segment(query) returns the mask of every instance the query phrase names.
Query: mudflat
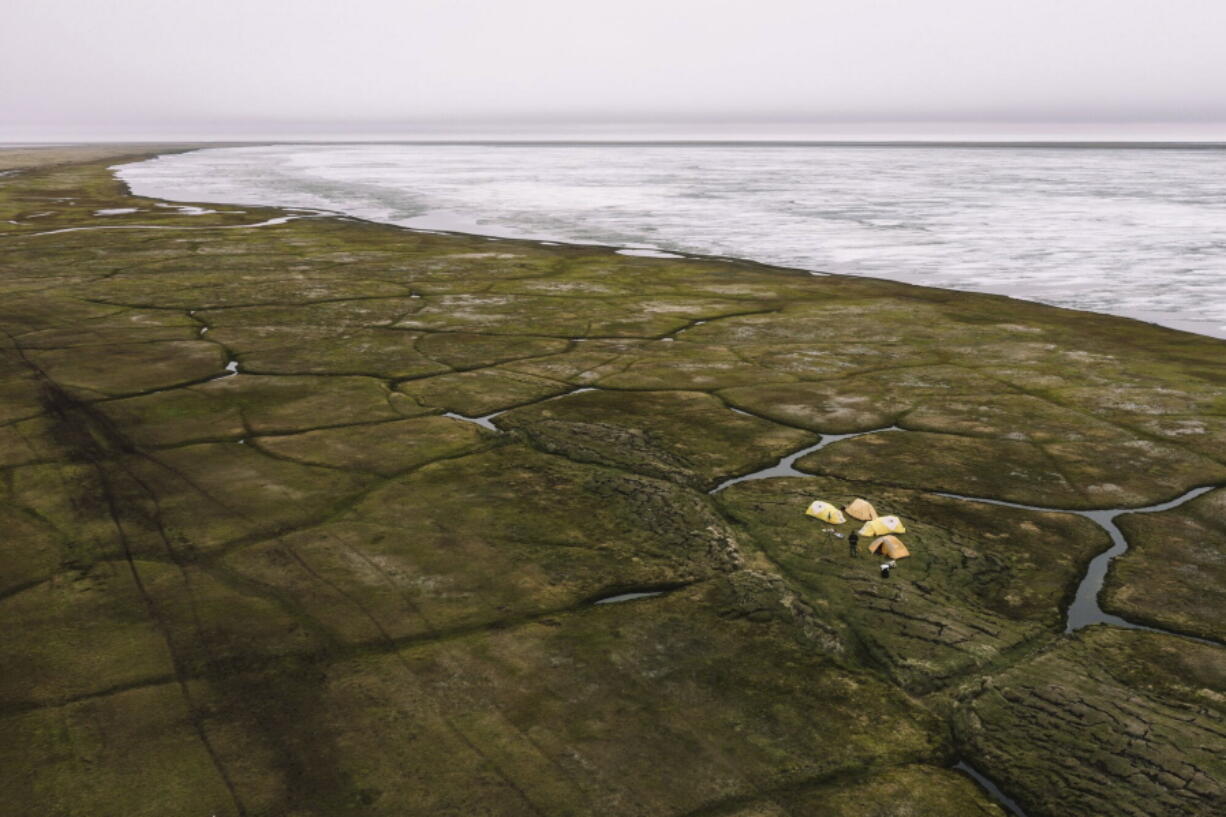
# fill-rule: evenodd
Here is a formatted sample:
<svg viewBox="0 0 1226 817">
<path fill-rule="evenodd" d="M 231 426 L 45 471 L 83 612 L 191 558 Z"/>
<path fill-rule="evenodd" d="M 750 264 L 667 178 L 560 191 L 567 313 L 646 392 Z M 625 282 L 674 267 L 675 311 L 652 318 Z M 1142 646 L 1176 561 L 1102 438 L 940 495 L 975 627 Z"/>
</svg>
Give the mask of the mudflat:
<svg viewBox="0 0 1226 817">
<path fill-rule="evenodd" d="M 131 196 L 106 168 L 162 148 L 113 146 L 0 152 L 0 722 L 0 800 L 8 814 L 425 815 L 1002 815 L 1002 807 L 953 765 L 968 762 L 1034 816 L 1226 814 L 1226 658 L 1217 592 L 1226 545 L 1221 486 L 1169 511 L 1119 517 L 1132 548 L 1111 565 L 1103 607 L 1154 632 L 1099 625 L 1065 636 L 1065 610 L 1091 558 L 1110 545 L 1105 530 L 1071 510 L 1144 508 L 1226 480 L 1226 342 L 1122 319 L 988 296 L 710 259 L 629 257 L 608 249 L 427 233 L 292 210 L 201 202 L 195 207 Z M 885 581 L 869 557 L 802 512 L 817 497 L 842 505 L 859 496 L 906 520 L 911 553 Z M 800 476 L 721 483 L 760 470 L 833 434 L 853 434 L 796 460 Z"/>
</svg>

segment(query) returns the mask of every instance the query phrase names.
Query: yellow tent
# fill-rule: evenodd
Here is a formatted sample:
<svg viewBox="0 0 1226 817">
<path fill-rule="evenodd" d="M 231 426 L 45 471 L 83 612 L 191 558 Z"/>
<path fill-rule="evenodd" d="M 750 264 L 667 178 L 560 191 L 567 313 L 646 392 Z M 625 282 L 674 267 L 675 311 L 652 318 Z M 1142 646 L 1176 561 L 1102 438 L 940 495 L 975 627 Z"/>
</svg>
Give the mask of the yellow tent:
<svg viewBox="0 0 1226 817">
<path fill-rule="evenodd" d="M 834 506 L 827 502 L 819 500 L 815 500 L 808 507 L 805 512 L 806 514 L 832 524 L 843 524 L 846 520 L 844 515 Z"/>
<path fill-rule="evenodd" d="M 869 549 L 871 553 L 876 553 L 880 550 L 885 556 L 891 559 L 900 559 L 905 558 L 911 555 L 909 551 L 903 543 L 897 538 L 891 535 L 887 535 L 876 539 L 870 544 Z"/>
<path fill-rule="evenodd" d="M 884 516 L 867 521 L 858 531 L 861 536 L 882 536 L 891 533 L 905 533 L 906 529 L 901 520 L 896 516 Z"/>
<path fill-rule="evenodd" d="M 865 500 L 860 498 L 856 498 L 843 509 L 846 515 L 860 521 L 868 521 L 872 519 L 877 518 L 878 514 L 872 505 Z"/>
</svg>

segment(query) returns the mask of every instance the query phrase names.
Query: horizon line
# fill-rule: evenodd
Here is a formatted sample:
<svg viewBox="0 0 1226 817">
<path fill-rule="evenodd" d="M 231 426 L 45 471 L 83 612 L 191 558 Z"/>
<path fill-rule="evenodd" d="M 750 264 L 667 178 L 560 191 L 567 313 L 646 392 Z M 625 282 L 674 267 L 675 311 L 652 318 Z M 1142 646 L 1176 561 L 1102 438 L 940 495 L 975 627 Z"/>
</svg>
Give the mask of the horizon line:
<svg viewBox="0 0 1226 817">
<path fill-rule="evenodd" d="M 1083 139 L 928 139 L 918 138 L 834 139 L 704 138 L 700 139 L 674 138 L 617 139 L 613 138 L 514 138 L 342 139 L 305 137 L 284 139 L 280 138 L 198 139 L 173 137 L 157 139 L 26 139 L 0 142 L 0 149 L 108 144 L 119 145 L 199 145 L 203 147 L 295 145 L 374 145 L 572 146 L 760 146 L 783 147 L 947 147 L 1038 148 L 1226 149 L 1226 140 L 1181 139 L 1113 139 L 1105 140 Z"/>
</svg>

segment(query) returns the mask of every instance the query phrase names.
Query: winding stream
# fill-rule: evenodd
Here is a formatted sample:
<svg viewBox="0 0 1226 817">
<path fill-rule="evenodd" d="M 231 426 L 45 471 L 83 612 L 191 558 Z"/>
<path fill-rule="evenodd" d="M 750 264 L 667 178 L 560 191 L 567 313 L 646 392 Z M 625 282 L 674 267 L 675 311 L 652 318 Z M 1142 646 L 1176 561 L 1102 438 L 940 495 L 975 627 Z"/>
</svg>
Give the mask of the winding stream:
<svg viewBox="0 0 1226 817">
<path fill-rule="evenodd" d="M 1123 514 L 1159 512 L 1175 508 L 1218 487 L 1213 485 L 1194 488 L 1171 500 L 1143 507 L 1123 509 L 1075 510 L 1037 506 L 979 497 L 975 497 L 943 492 L 934 492 L 945 497 L 1034 511 L 1075 514 L 1091 521 L 1106 531 L 1113 544 L 1090 561 L 1066 614 L 1065 633 L 1070 633 L 1093 624 L 1103 623 L 1128 628 L 1162 633 L 1191 639 L 1203 643 L 1212 644 L 1216 642 L 1177 632 L 1135 623 L 1103 611 L 1100 606 L 1099 599 L 1110 562 L 1128 550 L 1128 543 L 1115 522 L 1115 518 Z"/>
<path fill-rule="evenodd" d="M 799 458 L 842 440 L 888 431 L 901 429 L 894 425 L 867 431 L 837 435 L 823 435 L 818 442 L 785 456 L 772 465 L 754 472 L 726 480 L 707 492 L 713 495 L 736 483 L 752 480 L 780 477 L 812 477 L 813 475 L 797 470 L 793 465 Z M 732 409 L 734 412 L 748 416 L 757 416 L 738 409 Z"/>
<path fill-rule="evenodd" d="M 953 768 L 964 773 L 970 777 L 985 790 L 990 797 L 1003 806 L 1006 811 L 1018 817 L 1028 817 L 1018 804 L 1006 795 L 988 778 L 979 772 L 964 761 L 959 761 Z"/>
<path fill-rule="evenodd" d="M 490 421 L 494 418 L 514 409 L 560 399 L 579 393 L 598 390 L 594 387 L 583 386 L 565 392 L 532 402 L 499 410 L 479 417 L 468 416 L 453 412 L 444 412 L 443 416 L 477 425 L 500 434 L 503 430 Z"/>
</svg>

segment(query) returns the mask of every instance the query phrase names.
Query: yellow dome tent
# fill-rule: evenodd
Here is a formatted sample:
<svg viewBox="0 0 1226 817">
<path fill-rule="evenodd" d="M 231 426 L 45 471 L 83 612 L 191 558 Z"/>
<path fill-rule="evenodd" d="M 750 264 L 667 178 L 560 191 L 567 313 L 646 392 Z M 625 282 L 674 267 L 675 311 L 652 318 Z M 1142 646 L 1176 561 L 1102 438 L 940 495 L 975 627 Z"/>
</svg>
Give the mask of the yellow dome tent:
<svg viewBox="0 0 1226 817">
<path fill-rule="evenodd" d="M 908 557 L 911 555 L 909 551 L 903 543 L 897 537 L 890 535 L 886 535 L 876 539 L 870 544 L 869 548 L 870 552 L 875 553 L 881 551 L 883 555 L 891 559 L 900 559 Z"/>
<path fill-rule="evenodd" d="M 856 498 L 844 508 L 844 512 L 848 516 L 863 522 L 879 517 L 876 510 L 870 503 L 861 498 Z"/>
<path fill-rule="evenodd" d="M 832 524 L 843 524 L 846 520 L 842 512 L 830 503 L 819 500 L 815 500 L 808 507 L 805 512 L 808 515 Z"/>
<path fill-rule="evenodd" d="M 901 520 L 896 516 L 884 516 L 867 521 L 857 532 L 862 536 L 881 536 L 892 533 L 905 533 L 906 529 Z"/>
</svg>

